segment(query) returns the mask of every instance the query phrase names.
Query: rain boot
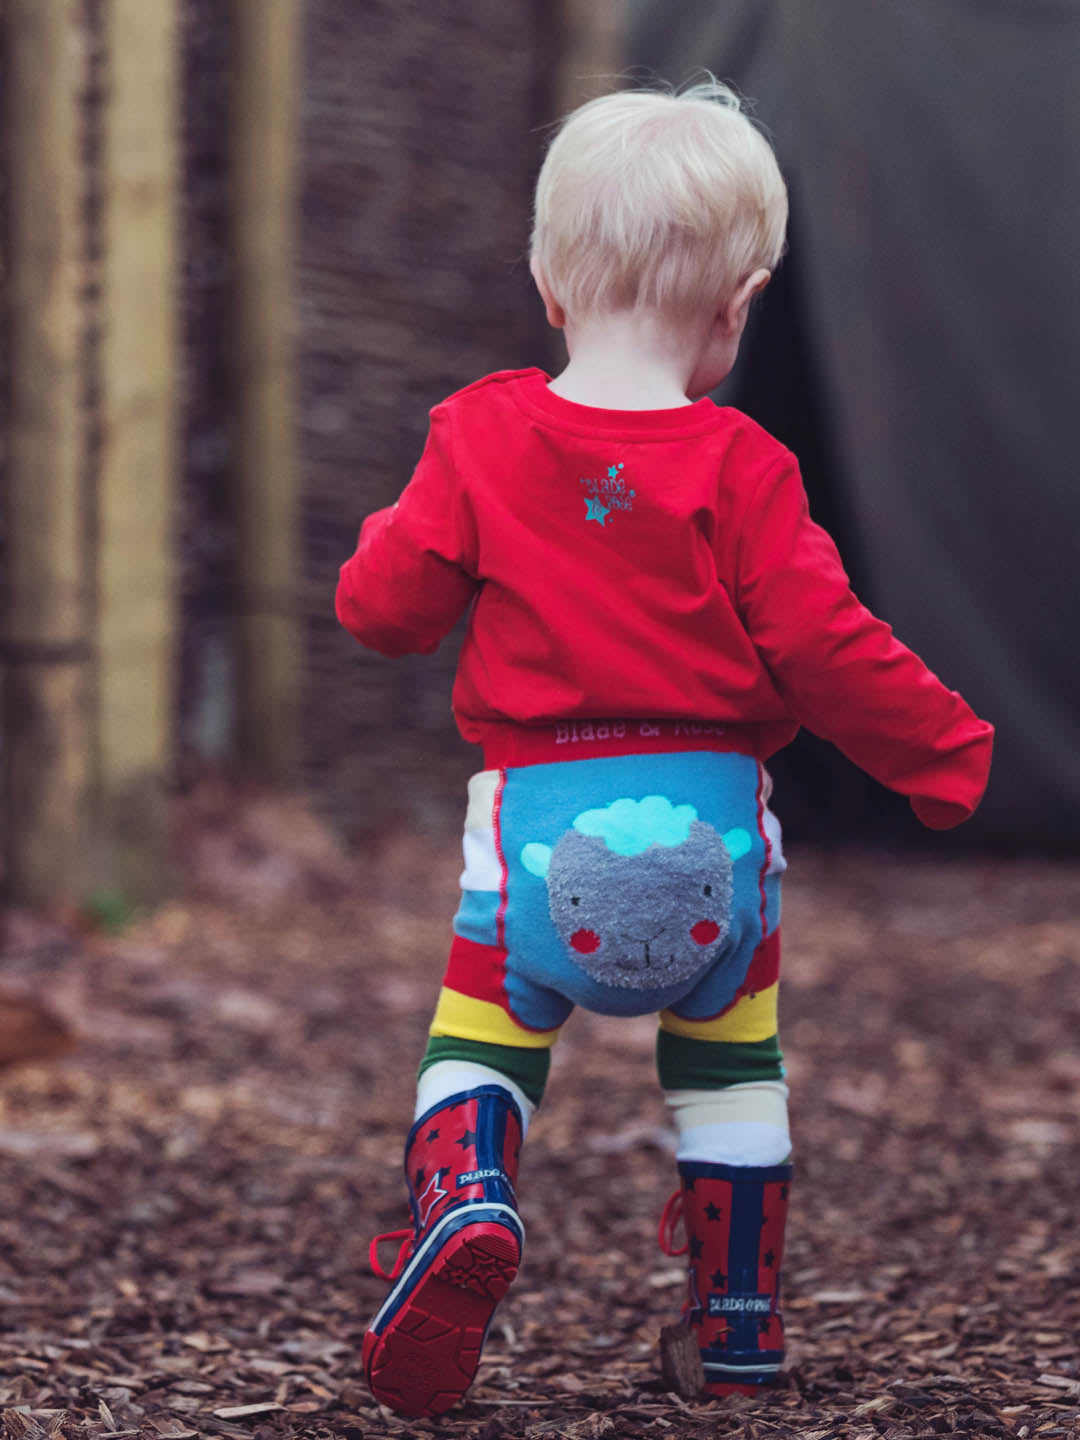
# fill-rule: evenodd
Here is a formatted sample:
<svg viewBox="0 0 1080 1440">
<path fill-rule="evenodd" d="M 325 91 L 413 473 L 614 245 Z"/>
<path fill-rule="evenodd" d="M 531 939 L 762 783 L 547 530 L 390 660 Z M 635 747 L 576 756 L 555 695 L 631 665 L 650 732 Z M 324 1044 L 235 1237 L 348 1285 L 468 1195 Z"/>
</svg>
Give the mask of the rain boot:
<svg viewBox="0 0 1080 1440">
<path fill-rule="evenodd" d="M 660 1226 L 660 1245 L 668 1255 L 689 1255 L 689 1296 L 682 1318 L 695 1334 L 703 1361 L 706 1394 L 753 1393 L 777 1377 L 784 1361 L 783 1325 L 780 1311 L 781 1265 L 791 1168 L 790 1164 L 756 1167 L 680 1161 L 681 1187 L 666 1205 Z M 673 1234 L 681 1217 L 685 1228 L 687 1244 L 676 1250 Z"/>
<path fill-rule="evenodd" d="M 363 1369 L 374 1398 L 403 1416 L 420 1417 L 439 1415 L 460 1400 L 473 1380 L 492 1315 L 516 1274 L 525 1236 L 514 1193 L 523 1127 L 520 1112 L 510 1093 L 497 1085 L 486 1085 L 448 1098 L 418 1118 L 406 1141 L 405 1171 L 413 1223 L 410 1229 L 376 1237 L 369 1250 L 373 1270 L 394 1284 L 364 1337 Z M 402 1242 L 391 1273 L 381 1267 L 376 1250 L 385 1239 Z"/>
</svg>

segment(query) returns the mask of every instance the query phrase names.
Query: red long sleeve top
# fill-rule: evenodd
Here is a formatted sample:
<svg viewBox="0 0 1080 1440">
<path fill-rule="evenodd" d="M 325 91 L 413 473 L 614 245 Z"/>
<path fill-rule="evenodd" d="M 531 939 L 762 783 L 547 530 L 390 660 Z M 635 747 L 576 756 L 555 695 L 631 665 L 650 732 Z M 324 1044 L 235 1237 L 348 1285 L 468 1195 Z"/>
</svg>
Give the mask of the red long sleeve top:
<svg viewBox="0 0 1080 1440">
<path fill-rule="evenodd" d="M 336 601 L 337 618 L 360 642 L 384 654 L 431 653 L 470 605 L 452 703 L 462 736 L 494 752 L 505 729 L 608 717 L 691 720 L 722 730 L 726 746 L 763 760 L 792 739 L 801 724 L 830 741 L 881 783 L 909 797 L 918 816 L 932 828 L 946 828 L 970 816 L 986 787 L 994 732 L 854 597 L 833 542 L 810 518 L 796 459 L 747 416 L 704 399 L 686 407 L 656 411 L 612 411 L 575 404 L 552 393 L 541 370 L 487 376 L 434 408 L 425 451 L 399 502 L 367 518 L 354 554 L 341 569 Z"/>
</svg>

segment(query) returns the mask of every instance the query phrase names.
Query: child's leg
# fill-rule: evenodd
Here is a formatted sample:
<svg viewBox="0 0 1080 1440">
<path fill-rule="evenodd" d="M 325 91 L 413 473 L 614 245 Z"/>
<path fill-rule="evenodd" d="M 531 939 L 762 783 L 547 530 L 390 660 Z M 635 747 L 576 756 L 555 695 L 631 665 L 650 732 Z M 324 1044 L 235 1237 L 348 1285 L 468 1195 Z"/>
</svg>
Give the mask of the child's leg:
<svg viewBox="0 0 1080 1440">
<path fill-rule="evenodd" d="M 522 1120 L 522 1139 L 524 1139 L 533 1115 L 537 1107 L 520 1087 L 502 1070 L 481 1062 L 446 1060 L 433 1063 L 419 1075 L 414 1113 L 414 1120 L 463 1092 L 484 1086 L 497 1085 L 507 1090 L 515 1101 Z"/>
<path fill-rule="evenodd" d="M 542 1048 L 496 1044 L 445 1035 L 433 1036 L 429 1040 L 419 1071 L 415 1113 L 417 1117 L 425 1110 L 452 1095 L 480 1084 L 500 1084 L 510 1091 L 519 1106 L 526 1129 L 542 1098 L 550 1066 L 550 1044 Z"/>
<path fill-rule="evenodd" d="M 406 1141 L 405 1167 L 413 1224 L 389 1279 L 396 1281 L 364 1338 L 364 1366 L 373 1395 L 399 1413 L 414 1416 L 440 1414 L 461 1399 L 475 1375 L 487 1329 L 497 1304 L 516 1275 L 524 1236 L 515 1197 L 519 1151 L 530 1119 L 542 1096 L 558 1026 L 540 1032 L 521 1025 L 507 1006 L 465 992 L 473 985 L 459 949 L 448 971 L 420 1072 L 414 1124 Z"/>
<path fill-rule="evenodd" d="M 770 992 L 742 998 L 723 1014 L 705 1021 L 688 1020 L 668 1011 L 662 1014 L 658 1050 L 659 1076 L 679 1131 L 678 1163 L 682 1187 L 665 1211 L 661 1239 L 669 1253 L 675 1253 L 671 1234 L 680 1213 L 685 1224 L 690 1274 L 686 1320 L 698 1335 L 709 1393 L 721 1395 L 758 1386 L 774 1378 L 783 1362 L 783 1328 L 779 1311 L 780 1271 L 791 1168 L 786 1086 L 776 1030 L 775 985 Z"/>
</svg>

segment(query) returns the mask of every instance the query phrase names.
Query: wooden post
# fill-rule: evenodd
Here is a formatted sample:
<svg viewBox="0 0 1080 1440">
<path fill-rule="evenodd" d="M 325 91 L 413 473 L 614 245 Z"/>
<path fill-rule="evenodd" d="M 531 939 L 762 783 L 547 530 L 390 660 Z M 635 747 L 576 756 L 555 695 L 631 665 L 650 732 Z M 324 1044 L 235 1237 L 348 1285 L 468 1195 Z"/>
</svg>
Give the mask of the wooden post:
<svg viewBox="0 0 1080 1440">
<path fill-rule="evenodd" d="M 663 1379 L 669 1390 L 685 1400 L 694 1400 L 702 1391 L 705 1384 L 705 1374 L 700 1350 L 695 1335 L 687 1325 L 681 1321 L 661 1327 L 659 1347 Z"/>
<path fill-rule="evenodd" d="M 292 275 L 294 252 L 295 162 L 302 14 L 298 0 L 232 0 L 231 250 L 232 270 L 232 458 L 237 577 L 237 745 L 241 762 L 278 781 L 296 779 L 299 675 L 298 526 L 293 406 Z"/>
<path fill-rule="evenodd" d="M 5 731 L 7 888 L 13 900 L 36 905 L 75 903 L 85 891 L 85 806 L 88 772 L 88 585 L 80 486 L 77 125 L 78 49 L 74 0 L 7 0 L 4 17 L 7 45 L 5 124 L 7 129 L 10 189 L 5 199 L 8 274 L 6 278 L 10 379 L 5 640 Z"/>
<path fill-rule="evenodd" d="M 97 853 L 97 886 L 104 891 L 145 900 L 160 894 L 167 882 L 166 787 L 173 755 L 173 684 L 176 612 L 172 556 L 175 456 L 177 73 L 176 0 L 103 0 L 108 79 L 104 126 L 103 279 L 101 366 L 102 438 L 98 492 L 98 565 L 97 786 L 102 840 Z"/>
<path fill-rule="evenodd" d="M 578 106 L 616 88 L 616 78 L 621 67 L 625 0 L 559 0 L 559 50 L 550 92 L 551 122 L 559 122 Z M 547 328 L 544 334 L 547 367 L 554 375 L 566 364 L 565 342 L 561 332 Z"/>
<path fill-rule="evenodd" d="M 622 46 L 625 0 L 563 0 L 564 49 L 557 74 L 554 97 L 555 118 L 559 119 L 588 100 L 617 88 L 616 81 L 623 64 Z"/>
</svg>

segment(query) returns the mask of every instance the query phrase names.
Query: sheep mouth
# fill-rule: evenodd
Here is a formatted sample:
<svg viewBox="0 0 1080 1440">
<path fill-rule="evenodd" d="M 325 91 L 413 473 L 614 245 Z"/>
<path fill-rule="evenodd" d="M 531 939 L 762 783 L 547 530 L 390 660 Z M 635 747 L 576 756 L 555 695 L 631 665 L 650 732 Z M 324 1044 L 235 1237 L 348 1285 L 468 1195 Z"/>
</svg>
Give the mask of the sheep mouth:
<svg viewBox="0 0 1080 1440">
<path fill-rule="evenodd" d="M 624 954 L 617 958 L 613 957 L 609 968 L 602 978 L 609 984 L 634 989 L 646 989 L 665 986 L 676 981 L 683 981 L 708 967 L 709 962 L 699 957 L 681 957 L 675 952 L 658 955 L 651 949 L 647 960 L 642 949 L 635 954 Z"/>
<path fill-rule="evenodd" d="M 621 962 L 624 967 L 631 970 L 661 968 L 675 964 L 677 957 L 673 951 L 665 956 L 656 942 L 661 936 L 655 936 L 648 940 L 638 940 L 629 942 Z"/>
<path fill-rule="evenodd" d="M 631 935 L 609 935 L 605 943 L 592 950 L 568 940 L 574 963 L 595 980 L 620 988 L 646 990 L 681 982 L 704 971 L 714 960 L 716 947 L 694 947 L 693 953 L 673 942 L 674 937 L 662 930 L 647 939 Z"/>
</svg>

